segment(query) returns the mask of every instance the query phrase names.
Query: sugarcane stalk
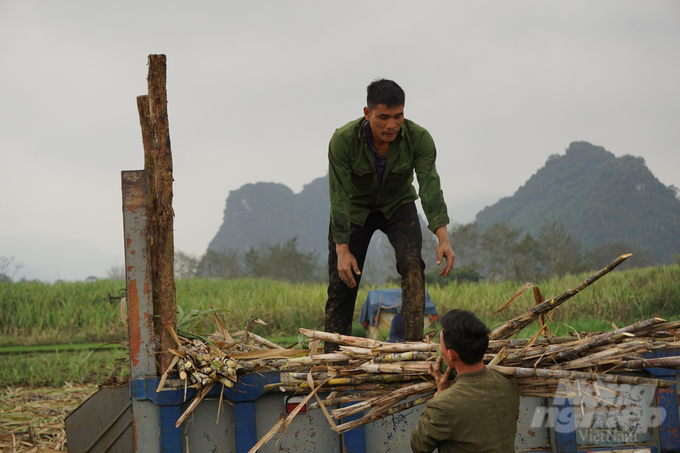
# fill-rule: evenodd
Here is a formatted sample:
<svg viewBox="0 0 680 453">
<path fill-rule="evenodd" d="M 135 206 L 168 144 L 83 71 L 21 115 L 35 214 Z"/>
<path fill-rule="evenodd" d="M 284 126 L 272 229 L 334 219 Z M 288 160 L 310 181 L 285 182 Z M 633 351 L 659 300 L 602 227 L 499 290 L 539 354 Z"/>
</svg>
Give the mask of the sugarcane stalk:
<svg viewBox="0 0 680 453">
<path fill-rule="evenodd" d="M 535 306 L 530 310 L 506 322 L 492 332 L 489 336 L 490 340 L 506 339 L 518 332 L 541 315 L 547 313 L 568 300 L 614 269 L 633 254 L 624 254 L 574 288 L 563 293 L 540 304 Z"/>
<path fill-rule="evenodd" d="M 325 386 L 356 385 L 373 382 L 388 383 L 393 383 L 407 381 L 421 380 L 423 377 L 416 375 L 390 374 L 362 374 L 364 375 L 341 376 L 330 378 L 323 378 L 327 381 Z M 279 389 L 280 386 L 299 386 L 303 388 L 310 386 L 305 380 L 294 380 L 278 383 L 267 384 L 263 386 L 263 390 L 268 391 Z M 314 385 L 321 384 L 321 380 L 313 379 Z"/>
<path fill-rule="evenodd" d="M 294 372 L 289 373 L 289 374 L 292 380 L 306 380 L 309 373 L 307 372 L 304 373 Z M 312 379 L 317 380 L 322 380 L 327 378 L 330 377 L 329 373 L 327 372 L 312 372 Z"/>
<path fill-rule="evenodd" d="M 211 383 L 206 386 L 196 395 L 192 401 L 189 406 L 176 422 L 175 427 L 178 428 L 182 423 L 195 408 L 210 390 L 214 387 L 215 383 Z"/>
<path fill-rule="evenodd" d="M 353 385 L 324 386 L 318 390 L 320 393 L 343 392 L 373 391 L 375 390 L 398 389 L 406 387 L 413 384 L 406 382 L 402 382 L 400 383 L 369 383 Z M 286 392 L 298 394 L 307 394 L 310 390 L 309 385 L 294 385 L 290 386 L 286 385 L 281 385 L 277 388 L 282 392 Z"/>
<path fill-rule="evenodd" d="M 372 363 L 365 363 L 354 369 L 362 370 L 367 373 L 386 373 L 409 374 L 422 374 L 427 375 L 429 370 L 429 362 L 401 362 L 397 363 L 378 364 Z"/>
<path fill-rule="evenodd" d="M 674 356 L 670 357 L 666 357 L 645 359 L 641 359 L 622 361 L 618 362 L 616 368 L 636 369 L 643 368 L 655 368 L 680 369 L 680 356 Z"/>
<path fill-rule="evenodd" d="M 221 383 L 225 386 L 229 388 L 231 388 L 235 385 L 234 384 L 231 380 L 227 378 L 222 376 L 218 376 L 217 381 Z"/>
<path fill-rule="evenodd" d="M 434 395 L 427 395 L 409 402 L 394 406 L 386 410 L 369 414 L 359 419 L 343 424 L 337 426 L 336 430 L 340 434 L 388 416 L 416 406 L 425 403 L 431 399 Z"/>
<path fill-rule="evenodd" d="M 569 351 L 588 341 L 592 341 L 592 338 L 582 340 L 578 340 L 571 344 L 564 344 L 552 345 L 541 348 L 534 348 L 524 351 L 512 352 L 506 355 L 504 363 L 507 364 L 516 364 L 521 362 L 534 361 L 537 357 L 541 358 L 564 351 Z M 623 335 L 616 337 L 610 337 L 608 341 L 611 342 L 615 342 L 622 339 Z"/>
<path fill-rule="evenodd" d="M 371 339 L 351 336 L 344 335 L 301 328 L 299 328 L 300 333 L 309 338 L 316 339 L 338 344 L 368 348 L 374 347 L 385 343 L 380 341 Z"/>
<path fill-rule="evenodd" d="M 187 373 L 185 367 L 185 360 L 181 359 L 180 359 L 177 364 L 177 369 L 179 377 L 182 381 L 187 379 Z"/>
<path fill-rule="evenodd" d="M 649 350 L 648 344 L 639 342 L 632 342 L 623 344 L 617 345 L 604 351 L 589 355 L 567 362 L 563 362 L 556 366 L 562 369 L 574 369 L 583 368 L 591 366 L 596 366 L 601 363 L 611 363 L 610 361 L 621 357 L 625 355 L 629 355 L 633 353 L 647 351 Z"/>
<path fill-rule="evenodd" d="M 335 418 L 340 419 L 379 406 L 395 404 L 403 399 L 436 389 L 436 383 L 432 381 L 414 384 L 397 390 L 390 395 L 380 398 L 374 398 L 345 407 L 337 409 L 331 412 Z"/>
<path fill-rule="evenodd" d="M 521 377 L 541 377 L 574 380 L 583 380 L 610 383 L 651 386 L 659 388 L 671 388 L 676 382 L 667 381 L 660 379 L 652 379 L 633 376 L 611 375 L 607 374 L 561 370 L 508 367 L 495 365 L 487 368 L 495 370 L 505 375 Z"/>
<path fill-rule="evenodd" d="M 674 331 L 680 328 L 680 320 L 676 321 L 666 322 L 665 323 L 657 325 L 652 328 L 652 332 L 662 331 L 660 330 L 663 329 L 669 331 L 669 335 L 677 336 L 680 337 L 680 333 Z"/>
<path fill-rule="evenodd" d="M 358 402 L 354 404 L 333 410 L 331 413 L 336 419 L 341 419 L 348 416 L 370 409 L 375 402 L 381 401 L 385 398 L 391 396 L 389 395 L 385 396 L 379 396 L 362 401 Z"/>
<path fill-rule="evenodd" d="M 428 359 L 432 356 L 430 352 L 426 352 L 408 351 L 408 352 L 388 354 L 384 355 L 378 356 L 373 359 L 374 363 L 388 363 L 404 361 L 424 361 Z"/>
<path fill-rule="evenodd" d="M 530 339 L 503 339 L 499 340 L 490 340 L 489 342 L 488 349 L 496 350 L 504 347 L 517 348 L 522 348 L 528 343 Z M 562 336 L 564 337 L 542 338 L 537 338 L 534 343 L 536 345 L 545 345 L 567 343 L 577 340 L 573 337 L 569 336 Z"/>
<path fill-rule="evenodd" d="M 249 338 L 260 344 L 261 344 L 270 349 L 286 349 L 260 336 L 253 333 L 254 332 L 249 332 L 248 334 Z"/>
<path fill-rule="evenodd" d="M 374 356 L 370 348 L 363 348 L 357 347 L 340 345 L 340 351 L 348 354 L 352 358 L 361 358 L 372 359 Z"/>
<path fill-rule="evenodd" d="M 633 324 L 617 330 L 597 335 L 586 340 L 582 340 L 582 344 L 574 348 L 568 348 L 559 352 L 555 351 L 549 355 L 550 361 L 559 362 L 563 362 L 588 350 L 605 344 L 612 340 L 618 340 L 624 338 L 629 333 L 636 333 L 648 332 L 656 326 L 665 323 L 663 319 L 655 317 L 638 323 Z M 547 357 L 541 360 L 548 360 Z"/>
<path fill-rule="evenodd" d="M 289 364 L 301 365 L 305 365 L 325 363 L 329 363 L 341 361 L 346 361 L 350 358 L 347 354 L 343 353 L 332 353 L 328 354 L 320 354 L 313 356 L 309 356 L 289 358 L 287 360 Z"/>
<path fill-rule="evenodd" d="M 379 354 L 396 353 L 412 351 L 425 352 L 436 352 L 439 348 L 439 343 L 428 343 L 416 342 L 414 343 L 388 343 L 376 346 L 371 349 L 374 354 Z"/>
<path fill-rule="evenodd" d="M 353 403 L 356 402 L 364 401 L 368 398 L 364 398 L 356 396 L 346 396 L 344 397 L 340 397 L 329 399 L 328 398 L 322 401 L 321 405 L 322 403 L 325 407 L 341 404 Z M 308 410 L 319 409 L 321 404 L 317 403 L 313 403 L 308 406 Z"/>
<path fill-rule="evenodd" d="M 322 402 L 325 407 L 341 404 L 351 403 L 363 401 L 376 397 L 384 396 L 390 394 L 392 390 L 377 390 L 373 391 L 367 391 L 356 394 L 358 393 L 341 394 L 341 396 L 328 397 Z M 308 406 L 308 409 L 316 409 L 320 408 L 318 403 L 314 403 Z"/>
</svg>

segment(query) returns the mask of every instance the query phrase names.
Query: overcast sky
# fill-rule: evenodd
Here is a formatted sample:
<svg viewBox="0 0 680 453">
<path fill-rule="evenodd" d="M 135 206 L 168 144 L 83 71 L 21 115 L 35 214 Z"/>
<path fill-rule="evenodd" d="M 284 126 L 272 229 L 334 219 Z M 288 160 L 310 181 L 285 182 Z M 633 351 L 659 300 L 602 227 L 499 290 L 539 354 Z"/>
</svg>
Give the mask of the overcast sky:
<svg viewBox="0 0 680 453">
<path fill-rule="evenodd" d="M 0 1 L 0 189 L 1 193 L 0 254 L 24 265 L 14 278 L 81 280 L 91 275 L 103 277 L 111 266 L 124 264 L 120 171 L 143 169 L 143 150 L 135 97 L 146 94 L 147 55 L 167 55 L 168 106 L 174 168 L 175 249 L 201 256 L 221 224 L 227 195 L 248 182 L 279 182 L 299 193 L 304 185 L 327 173 L 327 143 L 334 129 L 362 115 L 366 85 L 379 76 L 397 81 L 406 92 L 405 116 L 429 129 L 435 140 L 444 193 L 453 220 L 469 222 L 479 209 L 515 192 L 553 153 L 563 154 L 571 141 L 587 141 L 619 155 L 643 156 L 650 170 L 666 185 L 680 186 L 680 1 L 402 1 L 323 2 L 301 1 L 203 2 L 171 1 Z"/>
</svg>

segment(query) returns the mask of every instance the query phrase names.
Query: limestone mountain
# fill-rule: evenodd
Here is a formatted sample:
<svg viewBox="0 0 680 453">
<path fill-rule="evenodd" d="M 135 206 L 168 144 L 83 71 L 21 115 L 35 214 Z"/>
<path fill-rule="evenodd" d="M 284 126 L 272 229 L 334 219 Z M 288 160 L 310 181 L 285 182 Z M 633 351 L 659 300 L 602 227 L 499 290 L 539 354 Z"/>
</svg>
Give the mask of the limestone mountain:
<svg viewBox="0 0 680 453">
<path fill-rule="evenodd" d="M 215 251 L 229 250 L 246 251 L 251 247 L 257 247 L 262 244 L 272 244 L 283 243 L 297 236 L 297 243 L 302 251 L 321 251 L 327 248 L 327 236 L 330 207 L 328 193 L 328 179 L 325 175 L 304 186 L 302 191 L 296 194 L 284 184 L 259 182 L 254 184 L 247 184 L 236 190 L 230 191 L 224 212 L 223 222 L 219 230 L 210 243 L 208 248 Z"/>
<path fill-rule="evenodd" d="M 566 231 L 586 249 L 590 249 L 615 242 L 621 242 L 640 247 L 654 254 L 657 261 L 661 263 L 671 262 L 673 253 L 680 253 L 680 202 L 677 188 L 664 186 L 648 169 L 643 158 L 626 155 L 618 158 L 603 147 L 584 142 L 572 142 L 564 155 L 551 155 L 544 166 L 511 196 L 503 199 L 477 213 L 476 220 L 482 228 L 504 221 L 535 236 L 545 220 L 554 221 L 565 226 Z"/>
</svg>

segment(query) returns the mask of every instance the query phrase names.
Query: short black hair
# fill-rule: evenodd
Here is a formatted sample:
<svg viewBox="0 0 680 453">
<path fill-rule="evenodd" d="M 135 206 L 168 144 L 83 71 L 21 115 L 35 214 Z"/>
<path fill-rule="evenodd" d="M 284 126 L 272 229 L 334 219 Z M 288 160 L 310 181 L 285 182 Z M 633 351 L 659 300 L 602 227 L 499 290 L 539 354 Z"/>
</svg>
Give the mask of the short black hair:
<svg viewBox="0 0 680 453">
<path fill-rule="evenodd" d="M 405 100 L 405 96 L 404 92 L 400 86 L 392 80 L 382 79 L 375 79 L 367 88 L 367 105 L 370 110 L 381 104 L 385 104 L 389 107 L 400 106 L 404 106 Z"/>
<path fill-rule="evenodd" d="M 488 347 L 489 340 L 488 336 L 490 331 L 486 326 L 476 315 L 469 311 L 458 309 L 453 309 L 440 318 L 440 323 L 442 327 L 442 333 L 443 341 L 446 347 L 455 351 L 463 362 L 468 365 L 472 365 L 483 360 L 484 355 Z"/>
</svg>

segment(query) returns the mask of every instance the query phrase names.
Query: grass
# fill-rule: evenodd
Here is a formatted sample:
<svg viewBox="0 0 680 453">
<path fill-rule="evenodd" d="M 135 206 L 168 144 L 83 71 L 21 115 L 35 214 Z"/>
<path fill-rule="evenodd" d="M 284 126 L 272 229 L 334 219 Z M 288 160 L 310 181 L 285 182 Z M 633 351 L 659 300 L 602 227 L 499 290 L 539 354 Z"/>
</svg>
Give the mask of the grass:
<svg viewBox="0 0 680 453">
<path fill-rule="evenodd" d="M 0 283 L 0 347 L 11 354 L 0 355 L 0 385 L 48 385 L 61 386 L 65 382 L 86 382 L 90 379 L 99 382 L 112 375 L 122 378 L 127 374 L 128 365 L 116 360 L 122 355 L 120 349 L 98 350 L 85 362 L 91 343 L 126 342 L 127 332 L 120 318 L 119 301 L 110 299 L 109 295 L 117 296 L 124 285 L 124 281 L 99 281 L 90 283 Z M 298 327 L 323 330 L 326 289 L 325 284 L 294 284 L 289 282 L 250 278 L 233 280 L 190 279 L 177 281 L 177 304 L 187 312 L 192 309 L 205 310 L 212 306 L 227 309 L 220 315 L 230 332 L 239 331 L 249 319 L 259 318 L 267 322 L 266 326 L 256 325 L 255 332 L 285 346 L 297 342 Z M 680 265 L 613 271 L 552 312 L 551 333 L 564 336 L 570 331 L 606 331 L 612 329 L 612 322 L 621 327 L 657 315 L 669 320 L 680 320 Z M 491 283 L 483 282 L 478 284 L 464 283 L 427 287 L 440 315 L 453 308 L 463 308 L 475 312 L 490 328 L 523 312 L 535 304 L 530 290 L 512 306 L 500 314 L 494 314 L 522 285 L 512 282 Z M 592 274 L 586 273 L 538 282 L 545 299 L 575 287 Z M 355 309 L 355 320 L 369 290 L 377 288 L 365 285 L 360 288 Z M 45 354 L 25 348 L 56 344 L 65 345 Z M 209 333 L 215 330 L 213 320 L 208 317 L 198 330 Z M 531 326 L 520 333 L 520 338 L 536 333 L 537 327 Z M 363 329 L 355 325 L 353 334 L 361 333 Z"/>
<path fill-rule="evenodd" d="M 124 286 L 124 281 L 100 281 L 91 283 L 0 283 L 0 346 L 94 343 L 126 341 L 126 330 L 120 318 L 118 300 L 109 301 L 109 294 L 116 295 Z M 192 309 L 205 310 L 212 306 L 227 309 L 221 316 L 230 331 L 240 330 L 248 319 L 261 318 L 267 326 L 256 326 L 256 333 L 269 337 L 280 336 L 296 336 L 298 327 L 323 329 L 326 286 L 322 284 L 294 284 L 289 282 L 247 278 L 232 280 L 187 279 L 177 281 L 177 304 L 187 312 Z M 663 317 L 677 316 L 680 310 L 680 265 L 663 266 L 612 272 L 554 311 L 553 321 L 566 323 L 597 319 L 607 323 L 625 324 L 648 318 L 656 313 Z M 521 285 L 513 282 L 490 283 L 483 282 L 478 284 L 464 283 L 427 287 L 440 314 L 454 308 L 470 309 L 491 326 L 524 312 L 534 304 L 530 291 L 510 308 L 498 315 L 492 314 L 509 299 Z M 546 299 L 573 288 L 592 274 L 583 274 L 537 282 Z M 369 290 L 377 288 L 363 285 L 359 291 L 355 312 L 356 318 Z M 208 318 L 198 329 L 210 333 L 216 329 L 212 318 Z"/>
<path fill-rule="evenodd" d="M 73 384 L 100 383 L 111 377 L 116 377 L 119 381 L 129 375 L 129 360 L 127 351 L 120 349 L 105 349 L 95 351 L 90 354 L 91 350 L 69 351 L 56 351 L 47 353 L 8 354 L 0 356 L 0 388 L 26 386 L 33 388 L 44 387 L 61 387 L 68 383 Z"/>
<path fill-rule="evenodd" d="M 109 295 L 118 296 L 119 291 L 125 287 L 124 282 L 108 281 L 100 281 L 91 283 L 73 283 L 63 282 L 48 284 L 36 282 L 0 283 L 0 346 L 56 344 L 120 341 L 126 337 L 126 331 L 120 320 L 118 300 L 110 300 Z"/>
<path fill-rule="evenodd" d="M 4 354 L 21 353 L 41 353 L 59 351 L 71 351 L 101 349 L 120 349 L 124 347 L 119 344 L 120 343 L 106 344 L 84 343 L 86 344 L 69 344 L 49 345 L 27 346 L 12 346 L 0 347 L 0 355 Z"/>
<path fill-rule="evenodd" d="M 680 265 L 664 266 L 611 272 L 552 312 L 552 318 L 555 323 L 588 323 L 596 320 L 596 324 L 603 323 L 610 326 L 612 322 L 618 324 L 627 324 L 652 317 L 656 313 L 667 319 L 678 319 L 680 312 Z M 485 282 L 478 284 L 465 284 L 431 288 L 427 289 L 431 297 L 436 302 L 439 313 L 444 313 L 453 308 L 464 308 L 475 312 L 490 327 L 525 312 L 535 304 L 532 292 L 528 291 L 512 306 L 499 315 L 493 315 L 514 293 L 521 285 L 511 282 L 491 283 Z M 576 286 L 592 274 L 584 273 L 574 276 L 570 275 L 537 283 L 545 299 L 556 296 Z"/>
</svg>

